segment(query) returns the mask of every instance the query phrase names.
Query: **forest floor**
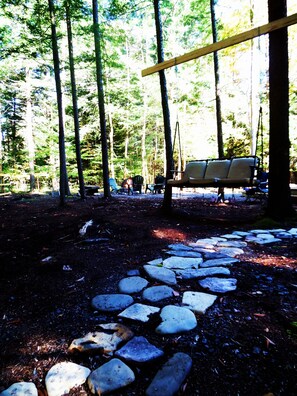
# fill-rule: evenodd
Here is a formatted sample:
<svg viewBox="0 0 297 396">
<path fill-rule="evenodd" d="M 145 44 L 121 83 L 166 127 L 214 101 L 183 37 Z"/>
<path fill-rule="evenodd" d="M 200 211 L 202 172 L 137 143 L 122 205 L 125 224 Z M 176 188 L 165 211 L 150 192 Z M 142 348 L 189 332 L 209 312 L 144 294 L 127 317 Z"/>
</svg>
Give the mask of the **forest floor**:
<svg viewBox="0 0 297 396">
<path fill-rule="evenodd" d="M 173 214 L 169 217 L 161 213 L 162 196 L 144 195 L 140 197 L 117 196 L 107 202 L 99 197 L 90 197 L 83 201 L 76 198 L 68 199 L 66 207 L 60 208 L 58 199 L 48 196 L 28 195 L 0 197 L 1 224 L 0 245 L 0 371 L 0 392 L 17 381 L 33 381 L 42 395 L 46 395 L 44 378 L 47 372 L 55 364 L 64 360 L 84 365 L 93 370 L 108 360 L 106 356 L 72 355 L 67 351 L 72 340 L 95 330 L 100 323 L 118 321 L 116 314 L 101 314 L 92 310 L 90 302 L 95 295 L 116 292 L 118 282 L 132 269 L 141 269 L 146 262 L 164 255 L 168 244 L 179 242 L 187 243 L 202 238 L 263 227 L 263 208 L 257 203 L 249 204 L 243 201 L 219 204 L 193 197 L 175 199 Z M 231 268 L 232 275 L 238 279 L 237 290 L 220 296 L 216 303 L 203 315 L 197 317 L 198 325 L 196 329 L 179 335 L 163 336 L 156 334 L 153 328 L 139 322 L 128 323 L 135 335 L 143 335 L 153 344 L 163 349 L 167 358 L 177 352 L 184 352 L 192 357 L 193 367 L 179 394 L 207 396 L 211 395 L 288 396 L 297 394 L 296 368 L 297 364 L 297 238 L 269 245 L 249 245 L 240 258 L 240 262 Z M 136 381 L 114 395 L 144 395 L 157 369 L 155 362 L 153 366 L 135 368 Z M 79 231 L 88 220 L 93 220 L 93 225 L 86 230 L 89 238 L 104 238 L 100 243 L 85 244 Z M 197 281 L 179 281 L 178 292 L 185 290 L 199 290 Z M 86 385 L 72 391 L 71 395 L 90 395 Z M 297 221 L 293 223 L 266 225 L 288 229 L 297 226 Z"/>
</svg>

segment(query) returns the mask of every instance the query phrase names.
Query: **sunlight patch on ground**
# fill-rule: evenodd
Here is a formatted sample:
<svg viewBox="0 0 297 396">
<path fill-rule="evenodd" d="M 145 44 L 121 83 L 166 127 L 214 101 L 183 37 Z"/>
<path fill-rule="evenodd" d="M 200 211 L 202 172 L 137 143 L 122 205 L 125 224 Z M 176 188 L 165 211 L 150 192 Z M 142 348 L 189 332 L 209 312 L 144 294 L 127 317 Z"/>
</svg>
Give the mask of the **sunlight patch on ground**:
<svg viewBox="0 0 297 396">
<path fill-rule="evenodd" d="M 178 230 L 171 228 L 166 228 L 164 229 L 156 229 L 152 230 L 152 233 L 156 238 L 161 239 L 167 239 L 171 240 L 174 239 L 179 241 L 183 241 L 187 239 L 187 234 Z"/>
</svg>

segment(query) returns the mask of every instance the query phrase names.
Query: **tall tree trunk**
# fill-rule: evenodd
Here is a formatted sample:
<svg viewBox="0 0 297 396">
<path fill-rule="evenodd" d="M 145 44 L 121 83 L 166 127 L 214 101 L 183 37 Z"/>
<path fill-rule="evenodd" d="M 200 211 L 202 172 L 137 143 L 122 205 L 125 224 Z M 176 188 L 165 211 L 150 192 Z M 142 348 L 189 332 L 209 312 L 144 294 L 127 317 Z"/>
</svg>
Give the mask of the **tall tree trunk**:
<svg viewBox="0 0 297 396">
<path fill-rule="evenodd" d="M 289 169 L 289 150 L 290 146 L 289 135 L 289 90 L 288 67 L 288 37 L 287 28 L 283 28 L 269 33 L 269 84 L 270 90 L 269 94 L 270 104 L 270 137 L 269 150 L 270 154 L 269 163 L 269 188 L 267 214 L 273 218 L 280 219 L 290 216 L 294 213 L 291 200 L 289 182 L 290 178 Z M 287 12 L 286 0 L 268 0 L 269 22 L 286 16 Z"/>
<path fill-rule="evenodd" d="M 142 176 L 144 177 L 145 183 L 148 183 L 148 173 L 146 155 L 146 133 L 147 127 L 146 129 L 147 119 L 147 95 L 144 91 L 144 102 L 143 117 L 142 138 L 141 136 L 142 156 Z"/>
<path fill-rule="evenodd" d="M 217 132 L 217 138 L 218 152 L 219 158 L 224 158 L 224 148 L 223 141 L 222 122 L 221 102 L 220 93 L 220 76 L 219 65 L 218 52 L 214 51 L 213 55 L 214 65 L 215 87 L 216 110 Z M 212 28 L 213 42 L 216 43 L 218 38 L 217 29 L 215 9 L 216 0 L 210 0 L 211 16 Z"/>
<path fill-rule="evenodd" d="M 172 178 L 173 162 L 172 139 L 171 135 L 170 114 L 168 102 L 168 98 L 167 89 L 166 79 L 164 70 L 160 70 L 159 73 L 163 114 L 164 126 L 165 141 L 166 149 L 166 179 Z M 158 64 L 164 61 L 163 39 L 162 28 L 162 24 L 160 11 L 159 0 L 154 0 L 155 23 L 156 27 L 157 48 L 158 58 Z M 166 184 L 162 208 L 166 212 L 170 212 L 172 204 L 172 188 L 170 185 Z"/>
<path fill-rule="evenodd" d="M 73 110 L 74 125 L 75 135 L 75 139 L 76 159 L 78 172 L 79 186 L 80 195 L 81 199 L 85 199 L 85 193 L 83 173 L 80 145 L 79 120 L 78 104 L 77 97 L 76 83 L 74 62 L 73 53 L 72 27 L 71 20 L 70 8 L 71 4 L 71 0 L 66 0 L 66 11 L 67 33 L 68 43 L 69 57 L 69 61 L 71 81 L 71 87 Z"/>
<path fill-rule="evenodd" d="M 115 157 L 114 148 L 114 135 L 113 120 L 111 106 L 110 106 L 109 107 L 108 112 L 109 127 L 110 131 L 109 132 L 109 137 L 110 155 L 110 174 L 112 178 L 115 178 L 114 158 Z M 109 100 L 109 106 L 110 105 L 110 102 Z"/>
<path fill-rule="evenodd" d="M 32 119 L 32 109 L 31 90 L 32 92 L 31 85 L 31 71 L 29 67 L 26 67 L 26 138 L 28 153 L 29 162 L 30 178 L 30 192 L 34 191 L 35 185 L 34 167 L 35 153 L 35 147 L 33 134 Z"/>
<path fill-rule="evenodd" d="M 110 197 L 109 175 L 108 156 L 107 134 L 106 129 L 105 109 L 104 100 L 103 75 L 103 69 L 101 55 L 100 32 L 99 28 L 98 15 L 98 4 L 97 0 L 92 0 L 93 10 L 93 22 L 94 36 L 95 48 L 96 66 L 97 80 L 98 100 L 100 119 L 101 142 L 102 154 L 103 180 L 104 192 L 104 198 Z"/>
<path fill-rule="evenodd" d="M 58 108 L 59 126 L 59 144 L 60 166 L 60 205 L 63 206 L 65 205 L 65 198 L 67 190 L 68 189 L 66 179 L 67 181 L 66 161 L 65 146 L 64 127 L 63 116 L 62 93 L 60 74 L 60 64 L 58 47 L 57 38 L 55 17 L 54 6 L 54 0 L 48 0 L 50 16 L 51 20 L 51 34 L 53 57 L 54 67 L 56 87 L 57 103 Z"/>
</svg>

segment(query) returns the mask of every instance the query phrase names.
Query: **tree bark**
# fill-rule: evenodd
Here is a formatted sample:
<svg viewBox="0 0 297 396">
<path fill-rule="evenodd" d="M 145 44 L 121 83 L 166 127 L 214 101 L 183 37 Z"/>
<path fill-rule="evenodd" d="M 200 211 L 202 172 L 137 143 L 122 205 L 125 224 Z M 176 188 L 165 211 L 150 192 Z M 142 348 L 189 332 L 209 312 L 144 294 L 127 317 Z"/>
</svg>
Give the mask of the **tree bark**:
<svg viewBox="0 0 297 396">
<path fill-rule="evenodd" d="M 51 20 L 51 35 L 53 56 L 54 70 L 55 74 L 56 90 L 58 111 L 59 123 L 59 144 L 60 166 L 60 205 L 63 206 L 65 205 L 65 198 L 67 189 L 66 182 L 67 178 L 66 163 L 65 145 L 64 130 L 63 113 L 62 98 L 62 92 L 60 74 L 60 65 L 57 38 L 55 17 L 54 6 L 53 0 L 48 0 L 50 16 Z"/>
<path fill-rule="evenodd" d="M 71 4 L 71 0 L 66 0 L 66 12 L 67 34 L 68 42 L 69 60 L 71 83 L 71 87 L 73 110 L 74 127 L 75 135 L 75 141 L 76 159 L 78 172 L 79 186 L 80 195 L 81 199 L 85 199 L 85 193 L 83 172 L 81 156 L 80 144 L 79 121 L 79 117 L 77 96 L 76 83 L 74 62 L 73 53 L 72 27 L 71 20 L 70 8 Z"/>
<path fill-rule="evenodd" d="M 161 97 L 163 113 L 164 129 L 165 138 L 166 158 L 166 180 L 172 178 L 173 162 L 172 139 L 171 135 L 170 114 L 168 102 L 167 86 L 165 73 L 162 69 L 159 74 L 161 93 Z M 162 28 L 162 23 L 160 11 L 159 0 L 154 0 L 155 21 L 156 29 L 157 46 L 158 60 L 158 64 L 164 61 L 163 39 Z M 166 184 L 162 208 L 166 212 L 170 212 L 172 204 L 172 188 L 170 185 Z"/>
<path fill-rule="evenodd" d="M 100 120 L 101 143 L 102 153 L 103 182 L 104 192 L 104 198 L 109 198 L 110 196 L 109 176 L 108 155 L 107 135 L 106 126 L 105 110 L 104 99 L 103 76 L 103 69 L 101 55 L 100 32 L 98 18 L 98 0 L 92 0 L 93 10 L 93 23 L 94 33 L 95 51 L 96 65 L 97 79 L 98 101 Z"/>
<path fill-rule="evenodd" d="M 32 92 L 31 85 L 31 71 L 29 67 L 26 67 L 26 138 L 28 153 L 29 162 L 30 178 L 30 192 L 34 191 L 35 185 L 34 167 L 35 151 L 35 147 L 33 134 L 32 117 L 32 109 L 31 90 Z"/>
<path fill-rule="evenodd" d="M 290 146 L 289 135 L 289 89 L 288 66 L 288 37 L 287 28 L 282 28 L 269 34 L 269 84 L 270 90 L 269 94 L 270 104 L 270 137 L 269 150 L 270 154 L 269 163 L 269 186 L 267 215 L 276 219 L 283 219 L 290 216 L 294 213 L 290 194 L 289 153 Z M 286 16 L 287 11 L 286 0 L 268 0 L 269 22 Z"/>
</svg>

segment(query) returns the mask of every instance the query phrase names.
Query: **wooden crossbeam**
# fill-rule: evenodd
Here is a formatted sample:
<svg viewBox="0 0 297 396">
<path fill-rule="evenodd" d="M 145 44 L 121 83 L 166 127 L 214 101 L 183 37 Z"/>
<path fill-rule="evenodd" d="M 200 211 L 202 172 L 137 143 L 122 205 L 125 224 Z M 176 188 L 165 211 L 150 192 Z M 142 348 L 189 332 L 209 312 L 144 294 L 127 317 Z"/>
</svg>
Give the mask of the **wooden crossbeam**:
<svg viewBox="0 0 297 396">
<path fill-rule="evenodd" d="M 196 59 L 203 56 L 240 43 L 271 32 L 276 30 L 290 26 L 297 23 L 297 12 L 295 14 L 279 19 L 258 27 L 223 40 L 206 46 L 202 48 L 194 50 L 190 52 L 174 58 L 165 61 L 157 64 L 146 69 L 142 70 L 142 77 L 148 76 L 157 72 L 174 66 L 180 64 Z"/>
</svg>

